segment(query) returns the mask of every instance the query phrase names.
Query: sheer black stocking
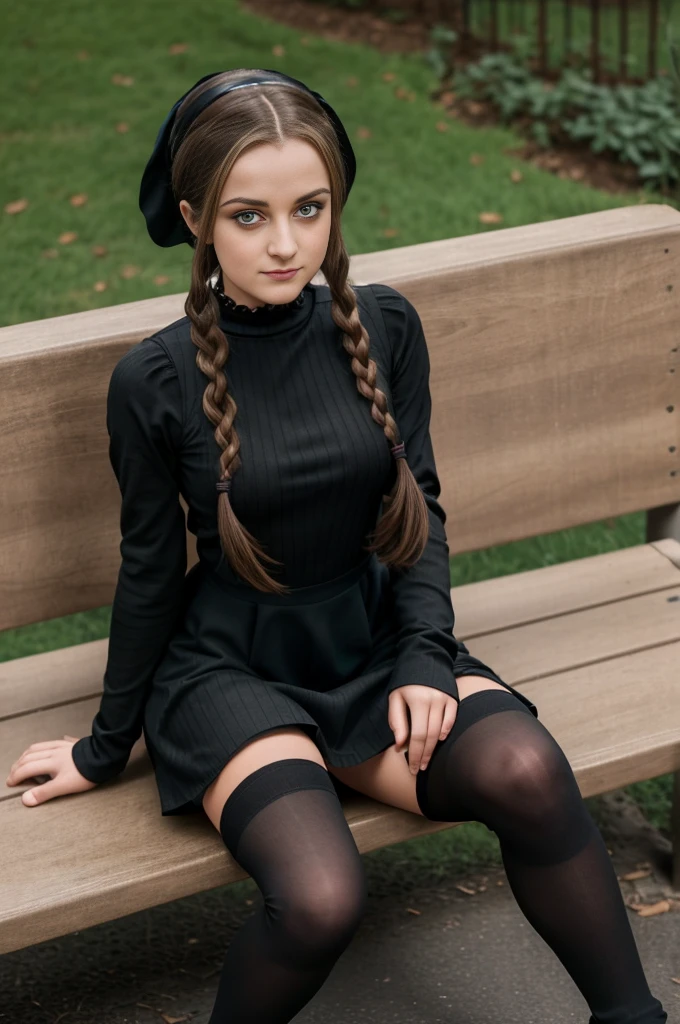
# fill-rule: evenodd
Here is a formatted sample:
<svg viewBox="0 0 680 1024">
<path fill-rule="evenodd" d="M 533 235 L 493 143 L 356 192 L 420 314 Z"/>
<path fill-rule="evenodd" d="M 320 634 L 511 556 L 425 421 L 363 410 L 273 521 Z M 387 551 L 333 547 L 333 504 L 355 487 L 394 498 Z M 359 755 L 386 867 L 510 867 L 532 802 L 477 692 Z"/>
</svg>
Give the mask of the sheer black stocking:
<svg viewBox="0 0 680 1024">
<path fill-rule="evenodd" d="M 510 692 L 486 689 L 461 700 L 456 721 L 449 735 L 436 746 L 427 769 L 416 776 L 419 806 L 431 820 L 454 821 L 479 820 L 497 834 L 509 885 L 525 917 L 558 957 L 588 1003 L 593 1024 L 662 1024 L 668 1016 L 649 990 L 617 879 L 604 842 L 587 808 L 564 752 L 541 722 Z"/>
<path fill-rule="evenodd" d="M 249 918 L 232 939 L 223 966 L 210 1024 L 284 1024 L 292 1019 L 318 991 L 353 936 L 365 912 L 367 896 L 366 877 L 362 861 L 329 774 L 322 766 L 308 759 L 286 759 L 271 763 L 248 776 L 231 794 L 223 809 L 220 830 L 228 849 L 258 885 L 265 903 Z"/>
</svg>

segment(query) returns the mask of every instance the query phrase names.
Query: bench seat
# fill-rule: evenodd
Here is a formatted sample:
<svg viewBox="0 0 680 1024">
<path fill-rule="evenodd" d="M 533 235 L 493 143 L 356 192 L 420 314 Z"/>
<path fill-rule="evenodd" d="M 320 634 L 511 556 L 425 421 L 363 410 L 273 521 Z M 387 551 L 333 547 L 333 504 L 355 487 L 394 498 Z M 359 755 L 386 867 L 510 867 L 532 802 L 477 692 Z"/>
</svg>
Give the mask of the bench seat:
<svg viewBox="0 0 680 1024">
<path fill-rule="evenodd" d="M 630 548 L 452 588 L 457 634 L 475 655 L 536 702 L 541 720 L 561 744 L 574 770 L 584 798 L 680 769 L 680 542 L 666 538 Z M 123 774 L 85 793 L 58 798 L 32 809 L 22 805 L 21 795 L 31 784 L 5 788 L 0 804 L 0 860 L 6 867 L 0 892 L 0 954 L 11 951 L 249 876 L 236 864 L 205 814 L 162 817 L 151 764 L 141 737 Z M 8 766 L 33 742 L 87 733 L 99 705 L 108 639 L 4 662 L 0 672 L 0 748 Z M 346 817 L 362 853 L 453 826 L 388 806 L 357 794 L 342 799 Z M 17 863 L 12 851 L 25 851 Z"/>
</svg>

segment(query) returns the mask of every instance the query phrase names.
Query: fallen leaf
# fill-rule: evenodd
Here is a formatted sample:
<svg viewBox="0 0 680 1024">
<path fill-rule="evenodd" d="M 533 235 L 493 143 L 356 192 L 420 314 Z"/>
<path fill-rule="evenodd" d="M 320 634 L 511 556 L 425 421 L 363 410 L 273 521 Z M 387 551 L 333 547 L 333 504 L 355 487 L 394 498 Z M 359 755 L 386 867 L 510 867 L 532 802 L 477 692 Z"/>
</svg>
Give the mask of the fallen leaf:
<svg viewBox="0 0 680 1024">
<path fill-rule="evenodd" d="M 188 44 L 184 43 L 177 43 L 169 46 L 168 52 L 172 55 L 180 54 L 186 52 L 188 48 Z"/>
<path fill-rule="evenodd" d="M 45 250 L 41 254 L 43 258 L 50 259 L 57 258 L 59 254 L 58 250 L 53 248 L 49 248 Z"/>
<path fill-rule="evenodd" d="M 129 125 L 124 122 L 118 122 L 115 127 L 116 131 L 121 134 L 129 132 Z"/>
<path fill-rule="evenodd" d="M 651 866 L 650 862 L 646 861 L 642 862 L 638 862 L 636 865 L 636 868 L 647 868 L 651 867 Z"/>
<path fill-rule="evenodd" d="M 675 983 L 680 985 L 680 977 L 671 977 L 671 981 L 672 981 Z"/>
<path fill-rule="evenodd" d="M 382 78 L 384 82 L 390 82 L 394 80 L 397 75 L 393 72 L 388 72 L 383 73 Z"/>
<path fill-rule="evenodd" d="M 195 944 L 199 942 L 198 938 L 192 937 L 187 940 L 187 944 Z"/>
<path fill-rule="evenodd" d="M 108 250 L 106 246 L 100 245 L 94 245 L 91 250 L 92 254 L 96 257 L 102 257 L 108 254 Z"/>
<path fill-rule="evenodd" d="M 70 197 L 70 204 L 74 207 L 78 207 L 82 206 L 86 204 L 88 200 L 88 194 L 76 194 Z"/>
<path fill-rule="evenodd" d="M 408 907 L 406 911 L 412 914 L 420 916 L 422 912 L 418 911 L 417 909 L 412 908 Z"/>
<path fill-rule="evenodd" d="M 510 177 L 513 182 L 519 182 L 523 180 L 523 173 L 519 170 L 515 169 L 511 171 Z"/>
<path fill-rule="evenodd" d="M 486 885 L 482 885 L 478 888 L 478 892 L 482 892 L 486 891 L 487 887 Z"/>
<path fill-rule="evenodd" d="M 440 101 L 444 106 L 448 106 L 452 103 L 455 98 L 456 94 L 454 91 L 444 91 L 440 96 Z"/>
<path fill-rule="evenodd" d="M 361 139 L 366 139 L 371 137 L 372 133 L 368 127 L 364 126 L 359 126 L 356 132 L 357 137 Z"/>
<path fill-rule="evenodd" d="M 476 895 L 476 890 L 465 886 L 461 884 L 455 884 L 454 887 L 467 894 L 472 895 Z"/>
<path fill-rule="evenodd" d="M 161 1017 L 165 1024 L 180 1024 L 190 1019 L 185 1015 L 178 1017 L 170 1016 L 161 1012 Z"/>
<path fill-rule="evenodd" d="M 62 233 L 59 237 L 58 240 L 60 244 L 65 245 L 69 244 L 76 240 L 78 237 L 77 233 L 72 231 Z"/>
<path fill-rule="evenodd" d="M 278 44 L 272 47 L 272 53 L 274 56 L 281 57 L 285 55 L 285 46 Z"/>
<path fill-rule="evenodd" d="M 437 121 L 435 128 L 440 132 L 445 132 L 449 130 L 449 127 L 447 123 L 442 121 Z"/>
<path fill-rule="evenodd" d="M 573 180 L 580 180 L 584 178 L 585 172 L 583 168 L 579 167 L 573 167 L 569 173 L 569 177 Z"/>
<path fill-rule="evenodd" d="M 156 275 L 153 279 L 153 283 L 157 285 L 164 285 L 168 283 L 170 279 L 168 275 L 164 275 Z"/>
<path fill-rule="evenodd" d="M 479 214 L 479 218 L 480 222 L 485 223 L 497 223 L 502 222 L 503 218 L 502 215 L 496 212 L 484 212 Z"/>
<path fill-rule="evenodd" d="M 474 153 L 470 155 L 469 162 L 471 165 L 476 166 L 481 165 L 484 161 L 485 157 L 480 154 Z"/>
<path fill-rule="evenodd" d="M 623 880 L 630 881 L 642 878 L 647 877 L 651 874 L 651 870 L 635 870 L 637 871 L 632 871 L 620 876 L 619 875 L 619 880 Z"/>
<path fill-rule="evenodd" d="M 90 53 L 86 50 L 80 50 L 77 54 L 77 59 L 81 61 L 85 61 L 90 59 Z"/>
<path fill-rule="evenodd" d="M 669 900 L 665 899 L 653 904 L 644 906 L 637 911 L 639 916 L 643 917 L 654 916 L 661 913 L 668 912 L 670 909 L 670 905 Z"/>
<path fill-rule="evenodd" d="M 504 885 L 504 881 L 502 879 L 498 879 L 496 883 L 497 886 L 502 886 Z"/>
<path fill-rule="evenodd" d="M 117 73 L 112 76 L 111 80 L 113 84 L 124 86 L 128 87 L 133 85 L 135 79 L 131 76 L 122 75 Z"/>
<path fill-rule="evenodd" d="M 399 233 L 398 229 L 394 228 L 385 228 L 382 233 L 385 237 L 389 238 L 396 237 Z"/>
<path fill-rule="evenodd" d="M 102 292 L 107 290 L 108 284 L 104 281 L 98 281 L 93 285 L 93 290 L 97 292 Z"/>
<path fill-rule="evenodd" d="M 416 97 L 415 92 L 406 88 L 402 86 L 398 86 L 394 91 L 395 98 L 406 100 L 410 102 L 414 101 Z"/>
<path fill-rule="evenodd" d="M 26 198 L 21 198 L 5 205 L 4 210 L 7 213 L 13 215 L 24 211 L 29 206 L 29 202 Z"/>
<path fill-rule="evenodd" d="M 140 272 L 140 268 L 136 266 L 132 265 L 125 265 L 120 272 L 120 276 L 126 279 L 130 279 L 136 276 Z"/>
<path fill-rule="evenodd" d="M 301 36 L 303 37 L 300 37 L 299 41 L 301 45 L 305 46 L 309 45 L 310 41 L 309 37 L 305 36 Z"/>
<path fill-rule="evenodd" d="M 359 79 L 355 76 L 350 76 L 346 81 L 346 85 L 350 87 L 356 87 L 359 83 Z"/>
</svg>

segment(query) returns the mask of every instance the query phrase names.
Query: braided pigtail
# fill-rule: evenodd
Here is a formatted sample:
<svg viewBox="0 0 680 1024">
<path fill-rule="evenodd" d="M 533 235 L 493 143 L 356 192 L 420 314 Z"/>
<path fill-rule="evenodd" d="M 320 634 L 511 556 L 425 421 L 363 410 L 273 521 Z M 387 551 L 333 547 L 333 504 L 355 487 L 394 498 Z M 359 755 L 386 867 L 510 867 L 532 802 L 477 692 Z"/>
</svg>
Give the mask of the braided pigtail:
<svg viewBox="0 0 680 1024">
<path fill-rule="evenodd" d="M 369 336 L 360 319 L 355 292 L 347 281 L 349 259 L 343 244 L 333 260 L 328 257 L 324 265 L 324 272 L 332 295 L 331 312 L 333 320 L 343 333 L 343 346 L 351 357 L 351 367 L 355 375 L 359 392 L 371 402 L 371 417 L 382 427 L 389 442 L 397 467 L 396 481 L 390 495 L 384 496 L 384 510 L 365 550 L 375 551 L 380 560 L 394 568 L 406 568 L 418 561 L 427 543 L 429 532 L 429 520 L 425 498 L 408 464 L 404 444 L 398 441 L 398 427 L 389 410 L 385 393 L 376 386 L 377 364 L 369 355 Z"/>
<path fill-rule="evenodd" d="M 208 282 L 218 263 L 210 261 L 214 250 L 198 238 L 193 265 L 191 287 L 185 303 L 185 311 L 191 322 L 190 331 L 192 340 L 197 349 L 196 362 L 199 369 L 209 380 L 204 392 L 202 406 L 204 413 L 215 426 L 215 439 L 222 451 L 220 457 L 220 479 L 217 483 L 217 520 L 221 546 L 233 571 L 259 589 L 280 593 L 288 593 L 288 588 L 270 578 L 258 560 L 262 559 L 270 563 L 282 564 L 264 551 L 256 539 L 236 517 L 230 499 L 230 489 L 233 475 L 241 464 L 239 453 L 240 443 L 234 423 L 238 405 L 228 391 L 228 377 L 224 368 L 229 354 L 229 343 L 226 335 L 219 325 L 219 303 Z"/>
</svg>

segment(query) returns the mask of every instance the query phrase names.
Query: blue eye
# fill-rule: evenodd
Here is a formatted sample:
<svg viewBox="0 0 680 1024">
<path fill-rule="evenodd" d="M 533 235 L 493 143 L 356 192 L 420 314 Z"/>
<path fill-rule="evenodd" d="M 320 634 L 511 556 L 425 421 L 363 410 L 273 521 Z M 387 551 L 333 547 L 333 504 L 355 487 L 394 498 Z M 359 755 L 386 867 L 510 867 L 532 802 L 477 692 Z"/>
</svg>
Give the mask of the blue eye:
<svg viewBox="0 0 680 1024">
<path fill-rule="evenodd" d="M 306 216 L 301 219 L 312 220 L 317 218 L 321 210 L 323 210 L 325 204 L 316 202 L 311 202 L 302 205 L 299 209 L 300 210 L 307 208 L 315 208 L 315 213 L 311 216 Z M 248 227 L 256 223 L 255 221 L 245 223 L 238 219 L 246 214 L 255 214 L 259 211 L 251 210 L 245 210 L 235 215 L 230 219 L 234 219 L 240 226 Z"/>
</svg>

